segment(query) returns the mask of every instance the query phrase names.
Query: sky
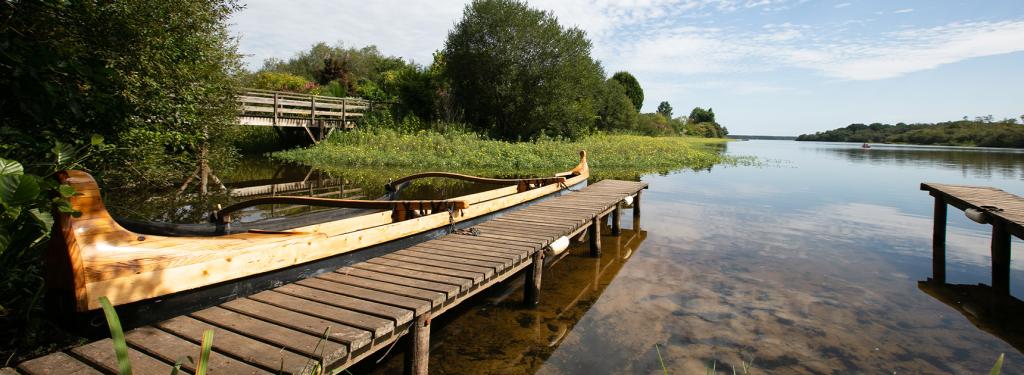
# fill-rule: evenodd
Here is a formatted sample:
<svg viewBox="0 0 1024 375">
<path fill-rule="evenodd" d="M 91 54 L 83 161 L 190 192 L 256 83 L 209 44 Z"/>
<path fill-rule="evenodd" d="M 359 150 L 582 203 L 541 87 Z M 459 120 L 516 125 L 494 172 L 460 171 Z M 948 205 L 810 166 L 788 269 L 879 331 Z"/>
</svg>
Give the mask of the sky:
<svg viewBox="0 0 1024 375">
<path fill-rule="evenodd" d="M 678 116 L 687 114 L 695 106 L 714 108 L 717 120 L 736 135 L 796 135 L 840 127 L 852 123 L 933 122 L 988 115 L 1000 119 L 1024 116 L 1024 0 L 935 0 L 911 1 L 853 0 L 528 0 L 533 8 L 551 11 L 563 26 L 582 28 L 593 43 L 592 55 L 602 63 L 607 74 L 625 70 L 636 76 L 645 92 L 643 112 L 653 112 L 661 101 L 669 101 Z M 460 20 L 467 1 L 407 1 L 293 0 L 289 1 L 241 0 L 245 8 L 232 16 L 230 29 L 239 39 L 239 47 L 249 69 L 258 69 L 266 57 L 288 58 L 318 42 L 356 47 L 375 45 L 385 54 L 429 64 L 433 52 L 442 49 L 449 30 Z"/>
</svg>

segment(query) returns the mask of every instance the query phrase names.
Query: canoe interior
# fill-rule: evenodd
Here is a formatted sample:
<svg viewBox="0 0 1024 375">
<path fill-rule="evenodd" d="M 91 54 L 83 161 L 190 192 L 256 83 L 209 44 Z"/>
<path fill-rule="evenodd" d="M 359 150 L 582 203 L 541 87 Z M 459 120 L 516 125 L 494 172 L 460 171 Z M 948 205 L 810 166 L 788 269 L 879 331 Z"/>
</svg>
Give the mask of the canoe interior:
<svg viewBox="0 0 1024 375">
<path fill-rule="evenodd" d="M 417 215 L 396 215 L 393 211 L 330 210 L 303 218 L 304 222 L 282 220 L 278 228 L 261 224 L 261 230 L 206 236 L 208 228 L 191 228 L 197 231 L 191 234 L 180 227 L 155 228 L 151 224 L 115 220 L 106 209 L 95 180 L 83 171 L 65 171 L 60 174 L 61 181 L 75 187 L 78 194 L 70 199 L 72 207 L 81 212 L 81 216 L 59 215 L 59 229 L 51 242 L 48 258 L 47 284 L 56 309 L 84 312 L 99 309 L 98 297 L 105 296 L 115 305 L 125 305 L 143 301 L 152 301 L 185 292 L 225 285 L 277 271 L 295 269 L 294 274 L 304 277 L 318 269 L 314 262 L 447 228 L 454 223 L 457 227 L 489 215 L 562 192 L 566 188 L 586 182 L 590 174 L 585 153 L 581 151 L 581 160 L 574 169 L 555 175 L 566 183 L 508 186 L 455 198 L 462 208 L 452 211 L 422 211 Z M 245 293 L 250 287 L 241 287 L 239 293 Z M 255 281 L 252 291 L 260 288 Z"/>
</svg>

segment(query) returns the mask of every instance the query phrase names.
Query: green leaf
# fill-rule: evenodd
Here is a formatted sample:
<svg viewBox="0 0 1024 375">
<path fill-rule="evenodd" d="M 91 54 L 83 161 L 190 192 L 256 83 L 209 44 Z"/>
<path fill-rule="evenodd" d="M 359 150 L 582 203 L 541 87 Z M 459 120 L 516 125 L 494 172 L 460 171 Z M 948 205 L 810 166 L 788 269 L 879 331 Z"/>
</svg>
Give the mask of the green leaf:
<svg viewBox="0 0 1024 375">
<path fill-rule="evenodd" d="M 43 211 L 39 209 L 31 209 L 29 212 L 34 219 L 46 230 L 47 234 L 53 225 L 54 221 L 52 214 L 48 212 Z"/>
<path fill-rule="evenodd" d="M 67 198 L 74 196 L 77 192 L 72 186 L 65 184 L 63 184 L 59 186 L 58 191 L 62 197 Z"/>
<path fill-rule="evenodd" d="M 75 157 L 76 152 L 73 145 L 64 143 L 59 141 L 55 141 L 54 146 L 51 150 L 56 164 L 57 169 L 68 169 L 74 166 L 68 165 Z"/>
<path fill-rule="evenodd" d="M 198 364 L 196 366 L 195 375 L 206 375 L 208 370 L 210 354 L 212 350 L 214 331 L 212 330 L 205 330 L 203 333 L 203 337 L 201 343 L 201 350 Z"/>
<path fill-rule="evenodd" d="M 1004 361 L 1005 353 L 1001 353 L 996 362 L 992 368 L 989 373 L 989 375 L 998 375 L 1001 373 L 1001 369 Z"/>
<path fill-rule="evenodd" d="M 21 175 L 24 173 L 23 166 L 19 162 L 11 160 L 0 158 L 0 176 L 5 175 Z"/>
<path fill-rule="evenodd" d="M 115 354 L 118 362 L 119 370 L 119 375 L 131 375 L 132 371 L 124 334 L 121 324 L 115 310 L 107 297 L 104 296 L 99 298 L 103 312 L 107 321 L 114 347 Z"/>
<path fill-rule="evenodd" d="M 90 142 L 92 146 L 99 146 L 103 144 L 104 142 L 104 138 L 102 135 L 96 134 L 92 134 Z"/>
<path fill-rule="evenodd" d="M 34 176 L 28 175 L 22 175 L 20 179 L 19 185 L 13 194 L 10 200 L 4 200 L 9 204 L 15 204 L 24 205 L 36 200 L 40 193 L 40 187 L 38 181 Z"/>
<path fill-rule="evenodd" d="M 8 175 L 0 175 L 0 203 L 7 205 L 13 205 L 13 198 L 21 184 L 21 175 L 16 175 L 10 174 Z"/>
<path fill-rule="evenodd" d="M 4 228 L 0 227 L 0 254 L 4 253 L 10 244 L 12 239 L 8 231 Z"/>
</svg>

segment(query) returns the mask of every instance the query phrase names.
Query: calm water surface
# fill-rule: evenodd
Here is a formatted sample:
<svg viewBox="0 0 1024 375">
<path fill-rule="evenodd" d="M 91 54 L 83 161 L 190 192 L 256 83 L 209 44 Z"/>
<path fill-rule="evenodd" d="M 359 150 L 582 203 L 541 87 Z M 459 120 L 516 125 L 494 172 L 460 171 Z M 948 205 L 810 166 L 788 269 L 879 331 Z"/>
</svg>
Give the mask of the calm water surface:
<svg viewBox="0 0 1024 375">
<path fill-rule="evenodd" d="M 1001 352 L 1007 355 L 1004 373 L 1020 373 L 1024 367 L 1017 327 L 1000 319 L 978 320 L 984 329 L 975 326 L 963 312 L 988 318 L 978 293 L 935 295 L 961 307 L 956 309 L 918 288 L 930 275 L 931 196 L 919 190 L 920 181 L 989 185 L 1024 195 L 1024 153 L 1003 150 L 886 146 L 863 150 L 856 145 L 767 141 L 729 143 L 730 154 L 758 156 L 765 166 L 716 168 L 708 172 L 643 177 L 651 186 L 645 194 L 641 231 L 626 231 L 622 238 L 604 237 L 605 256 L 598 260 L 587 257 L 583 246 L 545 272 L 541 306 L 533 310 L 519 308 L 521 280 L 514 280 L 434 323 L 430 370 L 439 373 L 662 373 L 659 353 L 670 373 L 702 373 L 713 364 L 723 374 L 752 361 L 755 373 L 986 373 Z M 957 210 L 950 210 L 948 241 L 949 284 L 989 283 L 989 227 L 968 222 Z M 1024 295 L 1024 267 L 1015 260 L 1012 273 L 1014 295 Z M 401 369 L 401 353 L 393 353 L 372 371 L 386 373 Z M 1020 240 L 1014 239 L 1014 255 L 1021 250 Z M 940 291 L 967 287 L 939 286 Z"/>
<path fill-rule="evenodd" d="M 625 230 L 622 237 L 605 237 L 601 259 L 588 258 L 585 246 L 575 245 L 568 256 L 546 271 L 540 306 L 532 310 L 520 307 L 522 278 L 508 281 L 434 320 L 432 327 L 431 372 L 436 373 L 536 373 L 549 374 L 662 373 L 658 353 L 671 374 L 702 373 L 713 364 L 722 374 L 752 362 L 755 373 L 986 373 L 1001 352 L 1007 355 L 1004 373 L 1020 373 L 1024 367 L 1022 324 L 989 311 L 984 289 L 969 286 L 989 282 L 989 226 L 974 224 L 951 208 L 948 240 L 948 285 L 918 286 L 930 276 L 931 197 L 918 189 L 922 181 L 995 186 L 1024 196 L 1024 152 L 969 148 L 878 146 L 865 151 L 856 144 L 799 143 L 786 141 L 730 142 L 727 153 L 757 157 L 763 166 L 715 167 L 710 171 L 644 176 L 651 188 L 643 195 L 644 209 L 639 229 Z M 392 373 L 402 370 L 402 351 L 397 348 L 386 355 L 376 354 L 352 373 Z M 1017 260 L 1012 265 L 1012 291 L 1024 296 L 1024 266 Z M 238 175 L 273 179 L 282 173 L 264 165 Z M 462 189 L 427 187 L 413 196 L 434 197 Z M 995 299 L 1011 311 L 1024 313 L 1017 299 Z M 374 196 L 370 186 L 352 195 Z M 1014 254 L 1020 254 L 1021 242 L 1014 238 Z M 161 214 L 166 218 L 201 216 Z"/>
</svg>

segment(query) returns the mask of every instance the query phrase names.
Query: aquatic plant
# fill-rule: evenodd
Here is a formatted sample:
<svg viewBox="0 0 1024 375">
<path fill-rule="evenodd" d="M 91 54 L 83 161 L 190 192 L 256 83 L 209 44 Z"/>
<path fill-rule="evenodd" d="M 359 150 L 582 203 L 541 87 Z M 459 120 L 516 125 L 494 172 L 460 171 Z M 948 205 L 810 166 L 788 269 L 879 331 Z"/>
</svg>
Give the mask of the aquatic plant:
<svg viewBox="0 0 1024 375">
<path fill-rule="evenodd" d="M 510 142 L 488 139 L 476 134 L 458 131 L 425 131 L 405 133 L 389 129 L 354 130 L 337 134 L 328 140 L 312 147 L 273 153 L 273 157 L 309 165 L 332 172 L 344 172 L 353 168 L 364 167 L 416 170 L 435 170 L 498 176 L 517 174 L 543 175 L 566 170 L 578 162 L 577 150 L 586 150 L 591 168 L 597 178 L 620 178 L 635 179 L 644 174 L 669 172 L 682 169 L 704 170 L 721 163 L 734 163 L 738 160 L 722 156 L 724 140 L 681 137 L 652 137 L 633 135 L 596 134 L 577 140 L 543 138 L 530 142 Z"/>
</svg>

